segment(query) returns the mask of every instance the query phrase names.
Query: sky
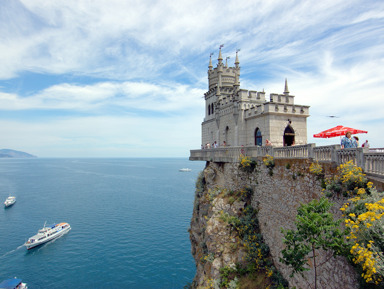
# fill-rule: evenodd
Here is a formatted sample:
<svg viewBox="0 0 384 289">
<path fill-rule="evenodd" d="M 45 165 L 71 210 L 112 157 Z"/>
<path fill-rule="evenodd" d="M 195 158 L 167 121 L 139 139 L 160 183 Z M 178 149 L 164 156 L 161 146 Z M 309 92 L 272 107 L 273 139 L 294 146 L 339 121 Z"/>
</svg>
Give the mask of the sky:
<svg viewBox="0 0 384 289">
<path fill-rule="evenodd" d="M 384 99 L 384 1 L 358 0 L 270 1 L 174 0 L 71 0 L 59 1 L 37 0 L 0 0 L 0 148 L 20 150 L 41 157 L 188 157 L 190 149 L 199 149 L 201 142 L 201 126 L 205 113 L 204 94 L 208 89 L 207 72 L 210 52 L 215 68 L 220 44 L 224 44 L 222 50 L 223 58 L 230 57 L 227 64 L 234 67 L 235 51 L 240 48 L 239 56 L 241 71 L 240 83 L 242 89 L 265 91 L 267 99 L 270 93 L 283 93 L 287 77 L 290 94 L 295 96 L 295 104 L 310 105 L 310 116 L 307 120 L 308 143 L 327 145 L 339 143 L 339 138 L 324 139 L 312 138 L 314 134 L 337 125 L 341 125 L 367 130 L 369 134 L 360 134 L 360 143 L 368 139 L 372 147 L 383 147 Z"/>
</svg>

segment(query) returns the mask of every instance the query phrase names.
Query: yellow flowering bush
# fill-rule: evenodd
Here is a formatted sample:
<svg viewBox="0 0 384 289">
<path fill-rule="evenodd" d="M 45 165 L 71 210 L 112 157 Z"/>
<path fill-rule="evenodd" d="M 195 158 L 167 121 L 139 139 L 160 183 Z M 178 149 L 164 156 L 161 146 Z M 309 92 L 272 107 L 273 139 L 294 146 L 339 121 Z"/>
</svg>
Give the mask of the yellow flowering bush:
<svg viewBox="0 0 384 289">
<path fill-rule="evenodd" d="M 354 164 L 352 160 L 348 162 L 340 165 L 337 170 L 337 174 L 331 178 L 325 180 L 323 192 L 329 197 L 334 195 L 335 193 L 337 194 L 341 193 L 346 196 L 351 196 L 349 195 L 357 194 L 359 188 L 365 188 L 367 183 L 367 179 L 365 174 L 363 174 L 362 169 Z"/>
<path fill-rule="evenodd" d="M 272 176 L 273 174 L 273 169 L 275 165 L 274 158 L 271 156 L 267 154 L 263 159 L 263 162 L 265 166 L 269 169 L 269 175 Z"/>
<path fill-rule="evenodd" d="M 384 257 L 383 253 L 384 249 L 384 193 L 378 193 L 371 182 L 367 182 L 366 188 L 358 188 L 356 197 L 350 199 L 340 208 L 345 218 L 345 225 L 349 232 L 347 239 L 351 240 L 352 245 L 350 252 L 353 258 L 353 262 L 360 265 L 363 272 L 361 275 L 367 283 L 373 283 L 381 287 L 384 286 Z"/>
<path fill-rule="evenodd" d="M 309 167 L 310 172 L 316 175 L 317 176 L 321 176 L 323 174 L 323 170 L 321 165 L 316 161 L 316 162 L 311 163 L 310 168 Z"/>
<path fill-rule="evenodd" d="M 267 154 L 263 159 L 263 163 L 267 166 L 265 167 L 272 168 L 275 166 L 274 158 L 270 155 Z"/>
<path fill-rule="evenodd" d="M 362 187 L 366 184 L 367 180 L 365 176 L 362 171 L 362 168 L 359 167 L 354 164 L 352 160 L 344 164 L 341 164 L 338 168 L 341 183 L 345 185 L 347 188 L 349 192 L 350 192 L 356 188 Z"/>
<path fill-rule="evenodd" d="M 240 165 L 243 167 L 247 167 L 251 166 L 251 159 L 249 157 L 242 155 L 240 155 Z"/>
<path fill-rule="evenodd" d="M 251 172 L 255 169 L 256 163 L 257 162 L 253 161 L 250 157 L 245 156 L 241 154 L 240 157 L 240 161 L 239 168 L 244 171 L 247 172 Z"/>
</svg>

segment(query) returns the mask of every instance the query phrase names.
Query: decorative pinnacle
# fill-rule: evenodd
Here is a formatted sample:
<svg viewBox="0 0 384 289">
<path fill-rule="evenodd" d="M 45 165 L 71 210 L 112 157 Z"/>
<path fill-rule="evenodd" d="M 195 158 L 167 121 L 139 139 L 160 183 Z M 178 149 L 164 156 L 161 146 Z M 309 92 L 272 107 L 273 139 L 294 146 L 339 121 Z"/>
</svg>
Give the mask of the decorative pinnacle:
<svg viewBox="0 0 384 289">
<path fill-rule="evenodd" d="M 209 70 L 212 70 L 212 66 L 213 68 L 211 58 L 214 53 L 210 53 L 209 67 L 208 65 Z"/>
<path fill-rule="evenodd" d="M 238 67 L 240 62 L 239 63 L 238 53 L 240 50 L 241 49 L 236 49 L 236 53 L 235 66 Z"/>
<path fill-rule="evenodd" d="M 285 95 L 289 95 L 289 93 L 287 79 L 285 79 L 285 86 L 284 93 Z"/>
<path fill-rule="evenodd" d="M 230 59 L 230 56 L 227 56 L 226 58 L 226 62 L 225 67 L 228 67 L 227 60 Z"/>
<path fill-rule="evenodd" d="M 223 61 L 221 50 L 222 47 L 224 47 L 224 44 L 222 44 L 221 46 L 220 44 L 219 51 L 219 56 L 218 59 L 220 63 L 222 59 Z"/>
</svg>

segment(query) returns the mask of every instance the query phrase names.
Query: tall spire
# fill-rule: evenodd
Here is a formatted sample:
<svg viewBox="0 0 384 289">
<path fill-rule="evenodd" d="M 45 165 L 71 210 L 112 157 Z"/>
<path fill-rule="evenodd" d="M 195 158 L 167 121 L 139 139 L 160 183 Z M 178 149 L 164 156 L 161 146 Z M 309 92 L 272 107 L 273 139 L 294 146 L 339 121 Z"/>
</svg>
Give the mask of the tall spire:
<svg viewBox="0 0 384 289">
<path fill-rule="evenodd" d="M 236 52 L 235 67 L 238 68 L 239 66 L 239 65 L 240 61 L 239 63 L 238 53 L 240 50 L 241 49 L 237 49 Z"/>
<path fill-rule="evenodd" d="M 235 81 L 234 85 L 236 89 L 236 91 L 239 89 L 240 85 L 239 81 L 240 73 L 239 60 L 238 53 L 240 50 L 241 49 L 236 49 L 236 53 L 235 66 Z"/>
<path fill-rule="evenodd" d="M 212 61 L 211 58 L 213 54 L 214 53 L 210 53 L 210 57 L 209 64 L 208 69 L 209 67 L 209 71 L 211 71 L 213 67 L 212 65 Z"/>
<path fill-rule="evenodd" d="M 285 95 L 289 95 L 288 85 L 287 81 L 287 77 L 285 80 L 285 86 L 284 93 Z"/>
<path fill-rule="evenodd" d="M 225 44 L 220 45 L 219 50 L 219 57 L 218 58 L 219 64 L 221 64 L 223 59 L 222 57 L 221 48 L 225 46 L 224 45 Z"/>
<path fill-rule="evenodd" d="M 228 68 L 228 63 L 227 62 L 229 58 L 230 60 L 230 56 L 227 56 L 226 59 L 225 67 Z"/>
</svg>

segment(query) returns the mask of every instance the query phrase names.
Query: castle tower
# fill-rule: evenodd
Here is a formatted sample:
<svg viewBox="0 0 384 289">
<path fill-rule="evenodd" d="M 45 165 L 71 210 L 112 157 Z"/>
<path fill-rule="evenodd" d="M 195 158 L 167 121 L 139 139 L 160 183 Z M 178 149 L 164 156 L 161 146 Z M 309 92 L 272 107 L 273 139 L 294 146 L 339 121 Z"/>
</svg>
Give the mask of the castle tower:
<svg viewBox="0 0 384 289">
<path fill-rule="evenodd" d="M 222 50 L 222 46 L 220 46 L 219 51 L 218 63 L 216 68 L 212 69 L 213 68 L 210 56 L 210 61 L 208 73 L 208 90 L 213 88 L 218 87 L 222 90 L 222 88 L 232 88 L 235 83 L 235 78 L 240 76 L 240 70 L 238 56 L 236 52 L 236 56 L 235 67 L 228 67 L 227 58 L 225 66 L 223 63 Z"/>
<path fill-rule="evenodd" d="M 206 111 L 204 120 L 202 124 L 202 145 L 217 143 L 221 144 L 225 143 L 230 146 L 260 146 L 265 144 L 265 140 L 268 139 L 276 146 L 307 144 L 307 134 L 306 119 L 309 115 L 309 106 L 294 104 L 294 95 L 290 95 L 286 78 L 283 94 L 270 93 L 270 101 L 266 101 L 264 89 L 261 91 L 250 91 L 240 88 L 240 64 L 238 52 L 241 50 L 236 50 L 236 56 L 233 68 L 228 63 L 228 56 L 224 66 L 222 54 L 222 50 L 223 44 L 219 47 L 218 65 L 214 68 L 212 64 L 211 53 L 208 68 L 208 91 L 204 94 Z"/>
</svg>

